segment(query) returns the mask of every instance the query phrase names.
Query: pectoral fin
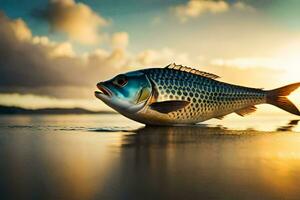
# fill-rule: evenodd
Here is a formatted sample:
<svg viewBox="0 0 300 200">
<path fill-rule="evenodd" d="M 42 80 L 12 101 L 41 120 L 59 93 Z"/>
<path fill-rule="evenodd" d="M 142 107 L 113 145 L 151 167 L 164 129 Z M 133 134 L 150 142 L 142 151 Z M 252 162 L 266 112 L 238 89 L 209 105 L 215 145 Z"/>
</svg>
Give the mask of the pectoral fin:
<svg viewBox="0 0 300 200">
<path fill-rule="evenodd" d="M 254 106 L 251 106 L 241 109 L 235 111 L 235 113 L 236 113 L 241 116 L 249 115 L 250 114 L 256 111 L 258 109 Z"/>
<path fill-rule="evenodd" d="M 179 110 L 187 106 L 190 102 L 186 101 L 182 101 L 174 100 L 175 101 L 170 101 L 156 102 L 151 104 L 150 107 L 152 109 L 158 112 L 166 114 L 171 112 Z"/>
</svg>

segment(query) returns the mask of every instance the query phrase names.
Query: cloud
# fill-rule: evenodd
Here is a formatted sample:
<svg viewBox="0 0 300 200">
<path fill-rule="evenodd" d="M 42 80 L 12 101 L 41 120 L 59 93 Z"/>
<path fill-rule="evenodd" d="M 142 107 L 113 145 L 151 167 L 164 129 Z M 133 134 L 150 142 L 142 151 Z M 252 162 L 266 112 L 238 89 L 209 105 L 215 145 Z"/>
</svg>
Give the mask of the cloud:
<svg viewBox="0 0 300 200">
<path fill-rule="evenodd" d="M 8 28 L 15 36 L 18 40 L 22 41 L 29 40 L 32 36 L 31 30 L 29 29 L 24 21 L 20 19 L 17 19 L 5 25 L 9 27 L 2 26 L 4 27 L 0 27 L 2 29 Z M 0 12 L 0 24 L 5 23 L 5 18 L 4 13 Z"/>
<path fill-rule="evenodd" d="M 193 58 L 187 53 L 183 52 L 179 52 L 170 48 L 154 49 L 147 49 L 134 53 L 128 51 L 129 37 L 127 33 L 123 32 L 116 33 L 112 35 L 111 47 L 107 50 L 99 48 L 91 52 L 78 55 L 74 51 L 71 43 L 65 42 L 52 42 L 48 37 L 42 36 L 33 36 L 30 30 L 22 19 L 12 20 L 2 14 L 0 16 L 0 92 L 5 93 L 12 93 L 44 95 L 60 98 L 86 98 L 93 99 L 93 92 L 95 88 L 95 84 L 101 80 L 104 80 L 124 71 L 139 69 L 142 67 L 161 67 L 173 62 L 185 65 L 221 75 L 226 81 L 250 86 L 265 87 L 265 78 L 268 77 L 268 84 L 274 84 L 280 74 L 277 70 L 273 70 L 262 67 L 252 66 L 246 66 L 243 70 L 236 66 L 227 66 L 233 63 L 226 60 L 221 67 L 215 60 L 205 61 L 205 57 L 200 60 Z M 212 65 L 209 67 L 203 67 L 199 68 L 194 66 L 204 65 L 204 63 Z"/>
<path fill-rule="evenodd" d="M 135 62 L 143 66 L 157 66 L 164 65 L 175 62 L 178 63 L 185 63 L 186 65 L 191 64 L 193 63 L 187 53 L 180 53 L 173 50 L 169 48 L 164 48 L 160 50 L 147 49 L 137 54 L 135 58 Z"/>
<path fill-rule="evenodd" d="M 102 27 L 106 26 L 109 22 L 104 18 L 96 13 L 87 5 L 83 3 L 77 3 L 73 0 L 51 0 L 45 10 L 40 10 L 37 15 L 42 17 L 48 21 L 50 25 L 52 30 L 62 32 L 67 34 L 71 39 L 79 42 L 83 44 L 95 44 L 99 43 L 104 36 L 100 31 Z"/>
<path fill-rule="evenodd" d="M 125 32 L 119 32 L 112 35 L 110 51 L 99 48 L 91 52 L 78 55 L 74 52 L 71 42 L 54 42 L 45 36 L 33 36 L 30 29 L 22 19 L 13 20 L 2 14 L 0 16 L 0 92 L 8 93 L 13 92 L 24 94 L 30 93 L 35 94 L 52 96 L 62 98 L 93 98 L 93 92 L 95 88 L 95 84 L 101 80 L 107 79 L 123 71 L 136 69 L 142 65 L 165 65 L 171 62 L 172 58 L 182 58 L 183 62 L 186 55 L 176 53 L 169 49 L 160 50 L 147 50 L 134 54 L 130 53 L 127 49 L 129 42 L 129 35 Z"/>
<path fill-rule="evenodd" d="M 190 0 L 185 4 L 179 5 L 175 7 L 172 9 L 180 20 L 182 21 L 180 22 L 185 22 L 189 19 L 191 18 L 195 18 L 207 13 L 216 14 L 223 13 L 227 12 L 232 9 L 245 10 L 252 10 L 254 9 L 250 6 L 242 2 L 237 2 L 233 4 L 230 4 L 225 1 L 221 0 L 216 1 L 208 0 Z"/>
<path fill-rule="evenodd" d="M 117 48 L 124 49 L 128 46 L 129 42 L 129 37 L 127 33 L 125 32 L 117 32 L 119 33 L 115 33 L 112 35 L 111 44 L 112 42 L 112 47 L 116 49 Z"/>
<path fill-rule="evenodd" d="M 255 11 L 255 8 L 243 2 L 237 2 L 233 4 L 232 7 L 238 10 L 245 11 Z"/>
<path fill-rule="evenodd" d="M 66 42 L 60 43 L 53 42 L 44 36 L 33 36 L 30 30 L 22 19 L 12 20 L 1 14 L 0 19 L 0 90 L 6 92 L 12 91 L 15 87 L 23 91 L 33 91 L 34 88 L 40 88 L 45 87 L 54 89 L 58 87 L 78 87 L 79 89 L 83 87 L 94 87 L 95 83 L 101 79 L 110 76 L 114 73 L 114 69 L 125 63 L 127 58 L 123 50 L 116 49 L 110 52 L 99 49 L 94 52 L 84 55 L 76 55 L 73 50 L 71 43 Z M 74 95 L 80 96 L 80 92 Z"/>
<path fill-rule="evenodd" d="M 95 84 L 101 80 L 109 78 L 123 71 L 132 70 L 142 66 L 166 65 L 171 62 L 179 62 L 188 63 L 188 58 L 187 54 L 179 53 L 167 48 L 160 50 L 153 50 L 149 49 L 133 54 L 128 51 L 129 37 L 126 32 L 119 32 L 112 35 L 110 51 L 99 48 L 91 52 L 80 55 L 77 55 L 74 51 L 71 43 L 65 42 L 60 43 L 51 41 L 47 36 L 33 36 L 30 30 L 22 19 L 12 20 L 2 14 L 0 17 L 0 92 L 17 92 L 23 94 L 31 93 L 33 94 L 53 96 L 61 98 L 93 98 L 93 91 L 95 88 Z"/>
<path fill-rule="evenodd" d="M 31 40 L 32 44 L 44 46 L 42 47 L 52 49 L 48 51 L 48 56 L 51 57 L 70 57 L 75 56 L 75 53 L 71 44 L 72 43 L 67 42 L 57 43 L 49 40 L 49 38 L 44 36 L 34 36 Z"/>
</svg>

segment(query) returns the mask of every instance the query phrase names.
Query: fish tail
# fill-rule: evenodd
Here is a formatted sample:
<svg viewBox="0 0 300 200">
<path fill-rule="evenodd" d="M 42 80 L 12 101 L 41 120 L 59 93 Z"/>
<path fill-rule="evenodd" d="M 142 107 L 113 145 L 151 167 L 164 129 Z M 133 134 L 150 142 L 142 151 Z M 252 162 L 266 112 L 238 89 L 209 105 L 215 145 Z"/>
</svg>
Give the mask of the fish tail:
<svg viewBox="0 0 300 200">
<path fill-rule="evenodd" d="M 267 91 L 266 102 L 269 104 L 271 104 L 280 108 L 290 113 L 300 116 L 300 112 L 296 106 L 286 97 L 300 86 L 300 82 L 298 83 L 291 84 L 283 87 L 282 87 L 272 90 Z"/>
</svg>

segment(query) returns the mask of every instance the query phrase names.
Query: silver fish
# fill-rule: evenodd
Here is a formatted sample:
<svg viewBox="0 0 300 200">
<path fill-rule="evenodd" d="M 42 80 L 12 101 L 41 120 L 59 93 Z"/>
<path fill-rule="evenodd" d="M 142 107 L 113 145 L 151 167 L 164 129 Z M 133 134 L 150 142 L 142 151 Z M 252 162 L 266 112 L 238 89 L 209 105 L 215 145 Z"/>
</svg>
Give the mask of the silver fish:
<svg viewBox="0 0 300 200">
<path fill-rule="evenodd" d="M 134 71 L 118 75 L 112 79 L 104 82 L 100 82 L 96 85 L 100 91 L 95 92 L 96 97 L 100 99 L 106 104 L 120 113 L 129 118 L 142 123 L 152 125 L 194 124 L 200 122 L 213 118 L 221 119 L 225 116 L 234 112 L 241 116 L 244 116 L 253 112 L 257 109 L 255 105 L 268 103 L 274 105 L 286 111 L 299 116 L 300 112 L 294 104 L 288 100 L 287 96 L 293 91 L 300 87 L 300 83 L 296 83 L 273 90 L 265 90 L 234 85 L 214 80 L 220 77 L 213 74 L 201 71 L 180 65 L 171 64 L 164 68 L 153 68 Z"/>
</svg>

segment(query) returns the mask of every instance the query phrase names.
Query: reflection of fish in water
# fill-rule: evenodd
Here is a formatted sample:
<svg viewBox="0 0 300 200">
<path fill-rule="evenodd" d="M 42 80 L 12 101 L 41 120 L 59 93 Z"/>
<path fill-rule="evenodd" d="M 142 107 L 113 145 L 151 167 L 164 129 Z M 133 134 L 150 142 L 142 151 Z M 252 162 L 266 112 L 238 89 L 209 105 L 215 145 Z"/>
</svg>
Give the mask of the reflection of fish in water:
<svg viewBox="0 0 300 200">
<path fill-rule="evenodd" d="M 298 124 L 298 123 L 300 120 L 291 120 L 287 125 L 277 128 L 277 131 L 292 131 L 292 129 L 296 127 Z"/>
<path fill-rule="evenodd" d="M 164 68 L 154 68 L 135 71 L 119 75 L 112 79 L 105 82 L 101 82 L 97 84 L 100 91 L 95 92 L 95 95 L 105 103 L 122 114 L 132 119 L 145 124 L 161 125 L 180 124 L 192 124 L 204 121 L 212 118 L 216 118 L 220 119 L 226 115 L 234 112 L 242 116 L 254 112 L 256 109 L 255 105 L 265 103 L 274 105 L 284 110 L 293 114 L 300 115 L 299 111 L 292 102 L 290 102 L 286 96 L 299 87 L 300 83 L 297 83 L 269 91 L 258 89 L 245 87 L 229 84 L 215 80 L 219 76 L 178 65 L 172 64 Z"/>
<path fill-rule="evenodd" d="M 208 141 L 222 140 L 223 141 L 227 139 L 231 141 L 244 139 L 258 135 L 265 132 L 260 132 L 253 130 L 229 130 L 225 127 L 212 127 L 201 124 L 196 125 L 182 126 L 146 126 L 139 129 L 130 131 L 135 133 L 133 134 L 125 134 L 122 143 L 122 147 L 138 147 L 155 146 L 159 146 L 183 144 L 196 144 L 203 143 L 208 146 Z M 241 135 L 244 137 L 239 137 Z"/>
</svg>

